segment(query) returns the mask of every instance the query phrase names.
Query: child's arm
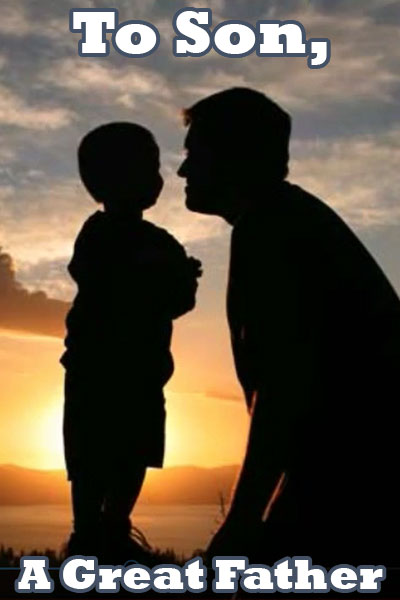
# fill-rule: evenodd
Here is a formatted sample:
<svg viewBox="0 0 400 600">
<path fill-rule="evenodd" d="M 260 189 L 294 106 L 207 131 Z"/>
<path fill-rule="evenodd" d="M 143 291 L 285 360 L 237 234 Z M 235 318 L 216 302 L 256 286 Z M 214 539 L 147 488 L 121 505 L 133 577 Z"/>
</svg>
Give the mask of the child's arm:
<svg viewBox="0 0 400 600">
<path fill-rule="evenodd" d="M 172 290 L 173 294 L 171 309 L 171 316 L 175 319 L 194 309 L 196 302 L 196 295 L 198 287 L 198 280 L 202 275 L 201 262 L 193 257 L 187 257 L 185 252 L 185 263 L 183 263 L 181 272 L 176 272 L 176 289 Z"/>
<path fill-rule="evenodd" d="M 168 269 L 167 280 L 168 286 L 166 290 L 167 309 L 171 318 L 175 319 L 190 311 L 195 307 L 196 301 L 196 294 L 198 287 L 198 279 L 202 274 L 201 262 L 193 257 L 188 257 L 183 246 L 172 237 L 168 235 L 168 248 L 166 253 L 168 260 Z"/>
<path fill-rule="evenodd" d="M 68 266 L 68 270 L 73 280 L 77 283 L 79 287 L 93 284 L 94 280 L 98 281 L 101 270 L 104 270 L 104 258 L 99 255 L 103 248 L 103 244 L 99 242 L 98 236 L 89 219 L 84 225 L 79 234 L 75 242 L 73 256 Z"/>
</svg>

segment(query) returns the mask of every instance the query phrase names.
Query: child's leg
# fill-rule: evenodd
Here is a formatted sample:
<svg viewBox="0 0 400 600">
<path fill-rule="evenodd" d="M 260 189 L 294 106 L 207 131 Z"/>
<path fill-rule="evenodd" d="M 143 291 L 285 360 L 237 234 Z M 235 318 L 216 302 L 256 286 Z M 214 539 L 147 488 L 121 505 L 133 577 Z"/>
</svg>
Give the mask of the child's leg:
<svg viewBox="0 0 400 600">
<path fill-rule="evenodd" d="M 130 515 L 135 505 L 139 495 L 145 478 L 146 470 L 146 466 L 138 466 L 136 470 L 125 478 L 121 477 L 115 477 L 107 488 L 106 492 L 103 512 L 105 521 L 114 531 L 118 531 L 122 534 L 128 534 L 131 528 Z"/>
<path fill-rule="evenodd" d="M 118 477 L 114 476 L 107 487 L 103 512 L 104 520 L 105 545 L 106 557 L 110 564 L 123 564 L 128 560 L 133 559 L 145 564 L 148 557 L 147 552 L 142 545 L 134 540 L 131 535 L 132 527 L 130 519 L 130 514 L 136 502 L 142 487 L 146 471 L 146 467 L 138 467 L 133 473 L 130 471 L 128 476 L 123 477 L 122 474 Z"/>
<path fill-rule="evenodd" d="M 104 497 L 104 489 L 99 479 L 80 477 L 72 480 L 72 502 L 74 525 L 74 533 L 69 544 L 78 548 L 80 554 L 85 554 L 80 550 L 95 552 L 98 548 L 100 540 L 101 516 L 102 508 Z"/>
</svg>

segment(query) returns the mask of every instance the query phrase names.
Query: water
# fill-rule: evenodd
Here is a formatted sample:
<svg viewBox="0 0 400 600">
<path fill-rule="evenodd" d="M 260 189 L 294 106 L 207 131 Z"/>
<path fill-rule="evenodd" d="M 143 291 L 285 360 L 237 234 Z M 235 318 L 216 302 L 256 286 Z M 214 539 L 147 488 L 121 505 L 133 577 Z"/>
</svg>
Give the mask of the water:
<svg viewBox="0 0 400 600">
<path fill-rule="evenodd" d="M 212 533 L 216 528 L 219 515 L 219 506 L 215 505 L 138 505 L 135 509 L 133 516 L 134 523 L 143 531 L 151 544 L 161 549 L 173 548 L 177 554 L 189 556 L 197 549 L 206 547 Z M 0 545 L 11 546 L 15 551 L 24 550 L 25 554 L 34 549 L 43 551 L 47 548 L 58 549 L 66 540 L 70 532 L 71 510 L 68 505 L 41 505 L 39 506 L 0 506 Z"/>
</svg>

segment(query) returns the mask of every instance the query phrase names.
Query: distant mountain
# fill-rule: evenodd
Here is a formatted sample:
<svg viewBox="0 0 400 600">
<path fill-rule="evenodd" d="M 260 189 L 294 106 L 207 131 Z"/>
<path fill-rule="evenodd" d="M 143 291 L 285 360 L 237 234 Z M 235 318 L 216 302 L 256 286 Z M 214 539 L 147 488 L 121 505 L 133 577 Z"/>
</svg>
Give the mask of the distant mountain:
<svg viewBox="0 0 400 600">
<path fill-rule="evenodd" d="M 63 471 L 45 471 L 29 469 L 12 465 L 0 465 L 0 505 L 21 505 L 44 504 L 64 504 L 69 502 L 69 489 Z"/>
<path fill-rule="evenodd" d="M 154 504 L 219 504 L 222 496 L 227 502 L 238 471 L 238 466 L 227 466 L 209 469 L 187 466 L 189 467 L 176 467 L 163 470 L 150 470 L 141 497 L 142 502 Z"/>
<path fill-rule="evenodd" d="M 139 503 L 148 504 L 219 504 L 222 496 L 227 501 L 238 470 L 238 466 L 228 466 L 213 468 L 188 467 L 175 467 L 149 471 Z M 64 471 L 59 470 L 47 471 L 37 470 L 11 465 L 0 465 L 0 505 L 27 505 L 50 504 L 69 504 L 69 487 Z"/>
</svg>

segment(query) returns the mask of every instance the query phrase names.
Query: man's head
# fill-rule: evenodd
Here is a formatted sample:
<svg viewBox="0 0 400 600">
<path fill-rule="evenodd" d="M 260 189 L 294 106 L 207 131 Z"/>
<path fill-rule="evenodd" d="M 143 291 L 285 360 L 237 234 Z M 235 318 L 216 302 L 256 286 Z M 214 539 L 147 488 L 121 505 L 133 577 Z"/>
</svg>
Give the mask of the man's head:
<svg viewBox="0 0 400 600">
<path fill-rule="evenodd" d="M 132 123 L 121 122 L 107 124 L 97 128 L 85 136 L 80 145 L 78 152 L 79 168 L 82 180 L 88 191 L 97 202 L 104 204 L 105 209 L 120 212 L 140 212 L 152 206 L 156 201 L 163 187 L 163 182 L 160 172 L 159 149 L 152 134 L 146 128 Z"/>
<path fill-rule="evenodd" d="M 188 156 L 179 169 L 178 174 L 187 179 L 187 207 L 196 212 L 221 215 L 230 222 L 244 208 L 243 204 L 248 201 L 253 192 L 261 190 L 284 180 L 288 173 L 289 149 L 289 141 L 291 130 L 291 117 L 275 103 L 259 92 L 244 88 L 234 88 L 213 95 L 199 102 L 185 111 L 185 120 L 189 128 L 185 144 Z"/>
</svg>

